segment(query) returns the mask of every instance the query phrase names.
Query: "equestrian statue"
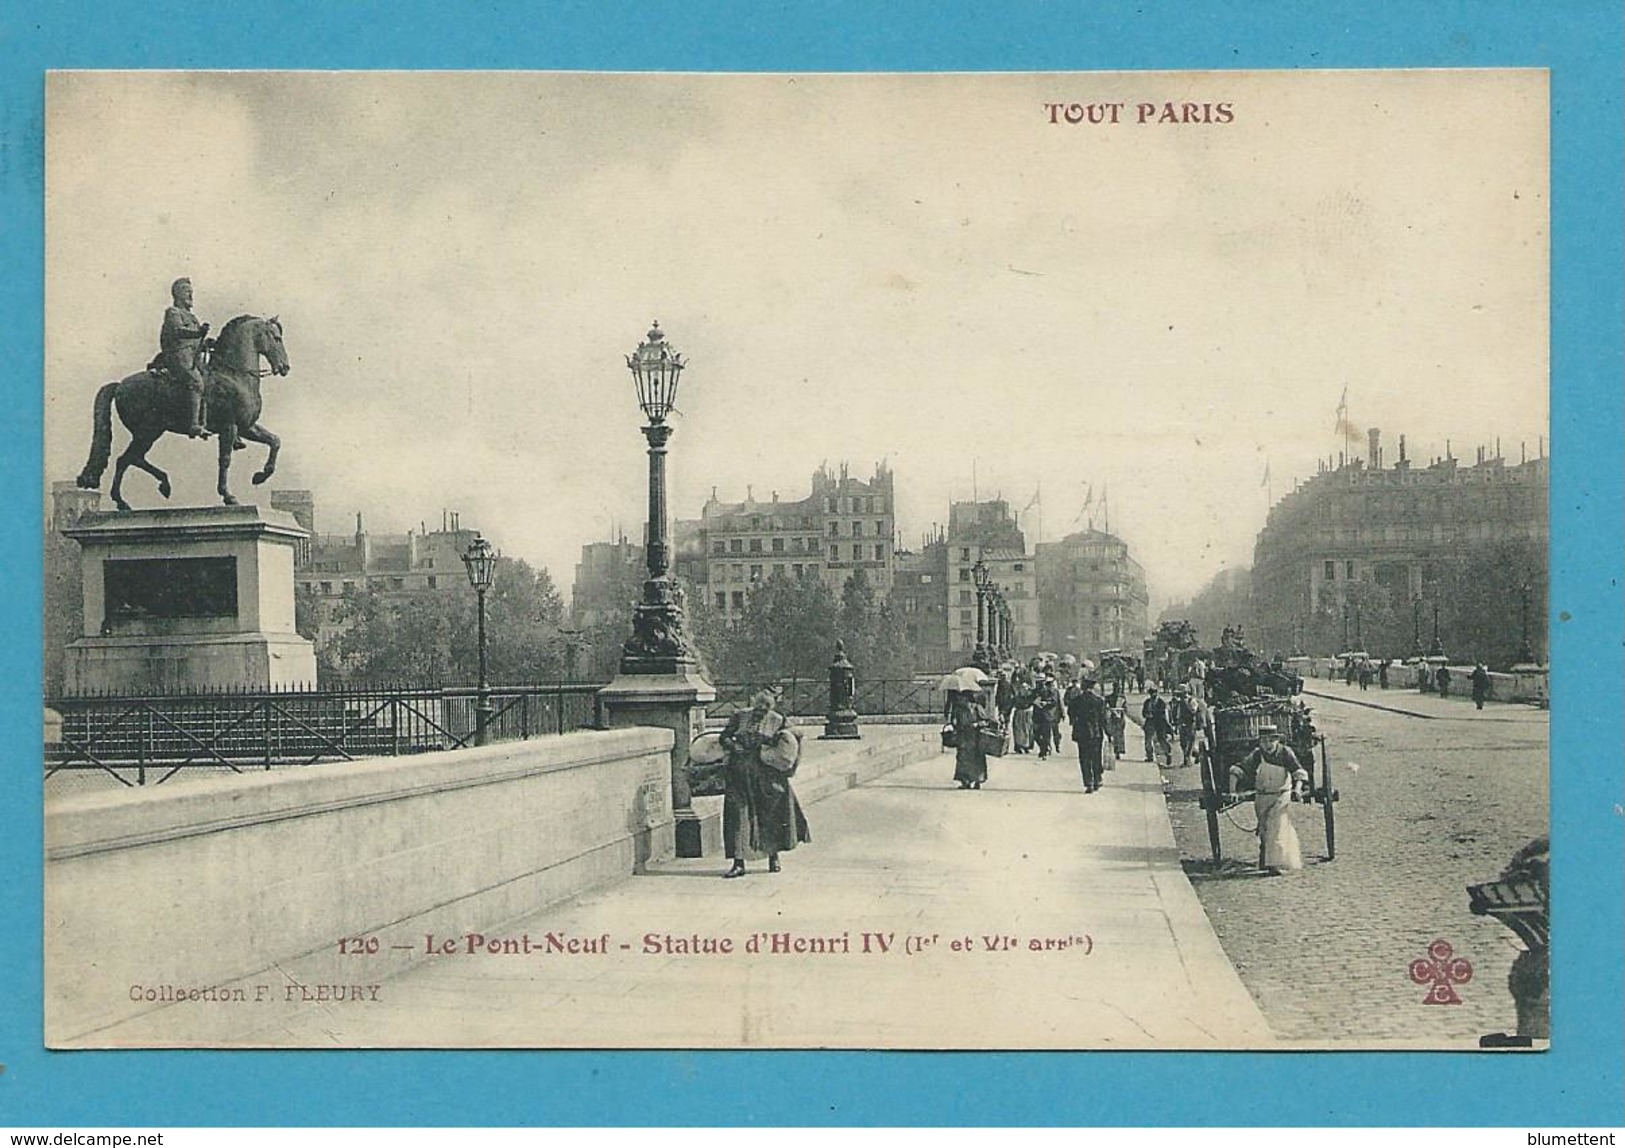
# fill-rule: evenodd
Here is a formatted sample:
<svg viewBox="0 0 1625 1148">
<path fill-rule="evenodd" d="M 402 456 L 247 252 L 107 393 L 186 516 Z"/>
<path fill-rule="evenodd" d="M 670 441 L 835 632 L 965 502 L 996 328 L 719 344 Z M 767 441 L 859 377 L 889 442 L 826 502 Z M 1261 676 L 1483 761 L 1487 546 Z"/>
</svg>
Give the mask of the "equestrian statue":
<svg viewBox="0 0 1625 1148">
<path fill-rule="evenodd" d="M 218 492 L 227 506 L 238 503 L 227 485 L 233 449 L 242 449 L 244 439 L 268 446 L 264 467 L 252 476 L 253 484 L 262 484 L 275 472 L 280 439 L 258 422 L 263 406 L 259 380 L 266 374 L 287 375 L 290 369 L 279 319 L 242 315 L 228 322 L 215 339 L 208 339 L 209 324 L 198 322 L 192 312 L 191 281 L 181 278 L 172 285 L 173 305 L 166 310 L 160 337 L 160 353 L 145 370 L 99 388 L 94 403 L 93 438 L 87 463 L 75 481 L 80 488 L 97 490 L 111 454 L 113 407 L 131 436 L 131 443 L 118 458 L 109 494 L 118 510 L 130 510 L 120 491 L 126 469 L 133 465 L 158 479 L 158 492 L 167 499 L 172 494 L 168 475 L 145 458 L 149 450 L 166 431 L 205 439 L 211 432 L 218 438 Z M 269 362 L 269 372 L 259 369 L 261 355 Z"/>
</svg>

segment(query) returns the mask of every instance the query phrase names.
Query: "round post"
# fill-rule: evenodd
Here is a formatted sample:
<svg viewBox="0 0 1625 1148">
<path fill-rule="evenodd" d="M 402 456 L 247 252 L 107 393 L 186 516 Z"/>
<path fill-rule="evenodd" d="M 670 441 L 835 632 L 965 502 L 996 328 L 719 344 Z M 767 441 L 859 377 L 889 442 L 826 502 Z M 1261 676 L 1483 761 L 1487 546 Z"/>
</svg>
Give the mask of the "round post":
<svg viewBox="0 0 1625 1148">
<path fill-rule="evenodd" d="M 854 704 L 855 696 L 855 669 L 845 655 L 843 640 L 837 640 L 835 654 L 828 672 L 829 689 L 826 722 L 821 739 L 855 740 L 861 737 L 857 727 Z"/>
<path fill-rule="evenodd" d="M 478 607 L 478 678 L 475 710 L 476 720 L 476 731 L 475 744 L 481 746 L 487 744 L 489 719 L 492 711 L 488 687 L 488 653 L 486 623 L 486 589 L 480 587 L 477 591 Z"/>
</svg>

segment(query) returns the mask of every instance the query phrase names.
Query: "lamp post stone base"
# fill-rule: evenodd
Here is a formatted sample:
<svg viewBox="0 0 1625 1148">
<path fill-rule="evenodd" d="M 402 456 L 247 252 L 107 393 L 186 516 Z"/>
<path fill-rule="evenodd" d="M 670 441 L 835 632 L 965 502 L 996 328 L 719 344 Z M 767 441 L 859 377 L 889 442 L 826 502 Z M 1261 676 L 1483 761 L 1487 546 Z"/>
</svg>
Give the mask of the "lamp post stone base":
<svg viewBox="0 0 1625 1148">
<path fill-rule="evenodd" d="M 681 858 L 703 857 L 702 823 L 693 809 L 688 773 L 690 743 L 702 732 L 707 705 L 716 699 L 715 688 L 698 673 L 692 662 L 677 661 L 666 673 L 627 672 L 632 668 L 623 663 L 622 672 L 596 695 L 600 728 L 653 727 L 673 730 L 674 740 L 671 755 L 671 782 L 676 855 Z"/>
<path fill-rule="evenodd" d="M 861 740 L 862 735 L 858 728 L 856 720 L 857 716 L 855 712 L 849 712 L 832 714 L 826 717 L 823 733 L 819 735 L 819 740 Z"/>
</svg>

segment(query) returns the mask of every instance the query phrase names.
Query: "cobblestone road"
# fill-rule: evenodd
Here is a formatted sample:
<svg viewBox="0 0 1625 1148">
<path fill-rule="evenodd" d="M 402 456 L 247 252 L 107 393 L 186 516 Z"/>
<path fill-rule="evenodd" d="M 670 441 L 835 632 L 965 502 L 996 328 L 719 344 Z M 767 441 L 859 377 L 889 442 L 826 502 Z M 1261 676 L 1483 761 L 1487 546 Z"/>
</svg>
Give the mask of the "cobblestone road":
<svg viewBox="0 0 1625 1148">
<path fill-rule="evenodd" d="M 1342 795 L 1336 809 L 1337 859 L 1327 863 L 1321 807 L 1295 804 L 1292 813 L 1305 858 L 1305 870 L 1271 880 L 1256 875 L 1251 803 L 1220 816 L 1224 866 L 1213 870 L 1195 768 L 1164 770 L 1172 822 L 1188 875 L 1227 953 L 1280 1039 L 1311 1041 L 1407 1041 L 1471 1045 L 1484 1033 L 1513 1030 L 1515 1022 L 1506 980 L 1518 943 L 1499 922 L 1470 915 L 1464 886 L 1495 879 L 1514 851 L 1548 828 L 1547 714 L 1517 706 L 1493 706 L 1478 714 L 1468 705 L 1431 720 L 1320 698 L 1307 698 L 1332 753 L 1334 783 Z M 1407 970 L 1439 938 L 1473 963 L 1472 980 L 1458 987 L 1460 1006 L 1422 1004 L 1428 986 L 1412 983 Z M 1405 705 L 1411 695 L 1371 690 L 1358 700 Z"/>
</svg>

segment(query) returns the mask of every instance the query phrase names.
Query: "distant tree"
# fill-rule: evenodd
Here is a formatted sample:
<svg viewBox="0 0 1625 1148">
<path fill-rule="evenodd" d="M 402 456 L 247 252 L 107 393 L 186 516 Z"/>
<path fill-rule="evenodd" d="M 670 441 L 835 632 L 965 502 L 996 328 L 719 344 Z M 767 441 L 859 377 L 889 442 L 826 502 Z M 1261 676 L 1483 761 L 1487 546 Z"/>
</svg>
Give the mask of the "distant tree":
<svg viewBox="0 0 1625 1148">
<path fill-rule="evenodd" d="M 717 670 L 725 680 L 754 682 L 793 678 L 807 678 L 825 672 L 837 637 L 839 607 L 828 587 L 818 580 L 795 580 L 777 572 L 746 595 L 744 612 L 736 619 L 721 649 Z"/>
<path fill-rule="evenodd" d="M 843 587 L 837 637 L 845 641 L 847 654 L 861 676 L 870 681 L 907 677 L 913 672 L 911 651 L 902 619 L 888 600 L 878 596 L 865 571 L 858 568 L 847 580 Z"/>
<path fill-rule="evenodd" d="M 564 615 L 563 601 L 547 569 L 534 568 L 520 559 L 498 558 L 493 587 L 487 594 L 488 673 L 492 684 L 521 684 L 557 678 L 563 674 L 565 646 L 561 631 Z M 470 588 L 462 598 L 470 624 L 456 648 L 458 671 L 463 681 L 473 681 L 477 675 L 477 641 L 476 596 Z"/>
<path fill-rule="evenodd" d="M 367 589 L 351 589 L 335 607 L 317 640 L 319 656 L 343 685 L 465 686 L 478 680 L 477 596 L 472 589 L 461 587 L 453 591 L 404 597 Z M 517 559 L 498 558 L 493 588 L 487 593 L 488 678 L 493 685 L 520 684 L 555 679 L 563 673 L 565 644 L 561 629 L 563 604 L 548 572 Z"/>
<path fill-rule="evenodd" d="M 1532 653 L 1544 660 L 1548 651 L 1546 626 L 1549 568 L 1546 549 L 1533 541 L 1523 539 L 1477 545 L 1469 550 L 1460 563 L 1447 569 L 1438 586 L 1441 636 L 1447 655 L 1460 660 L 1482 659 L 1493 668 L 1504 668 L 1516 662 L 1522 637 L 1523 618 L 1522 587 L 1529 586 L 1527 623 Z"/>
<path fill-rule="evenodd" d="M 322 629 L 324 622 L 324 612 L 323 600 L 314 587 L 308 584 L 296 585 L 295 596 L 295 627 L 298 634 L 315 643 Z"/>
</svg>

